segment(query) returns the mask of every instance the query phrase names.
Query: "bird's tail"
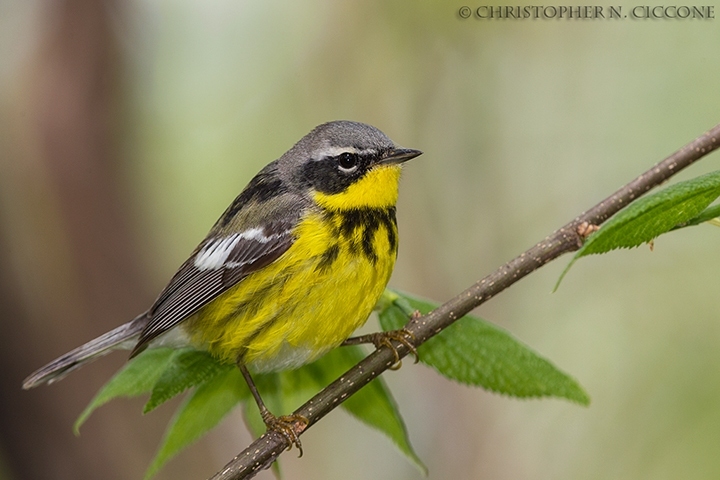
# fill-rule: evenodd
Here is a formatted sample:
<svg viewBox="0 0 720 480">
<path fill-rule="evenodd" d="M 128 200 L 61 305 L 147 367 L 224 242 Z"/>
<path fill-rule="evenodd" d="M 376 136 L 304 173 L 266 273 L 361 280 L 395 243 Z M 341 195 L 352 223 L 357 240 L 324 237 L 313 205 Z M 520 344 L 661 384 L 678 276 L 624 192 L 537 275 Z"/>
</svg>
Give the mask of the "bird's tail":
<svg viewBox="0 0 720 480">
<path fill-rule="evenodd" d="M 143 313 L 131 321 L 120 326 L 59 357 L 30 375 L 23 381 L 23 389 L 29 389 L 45 383 L 50 384 L 61 379 L 70 372 L 116 349 L 132 349 L 148 321 L 147 313 Z"/>
</svg>

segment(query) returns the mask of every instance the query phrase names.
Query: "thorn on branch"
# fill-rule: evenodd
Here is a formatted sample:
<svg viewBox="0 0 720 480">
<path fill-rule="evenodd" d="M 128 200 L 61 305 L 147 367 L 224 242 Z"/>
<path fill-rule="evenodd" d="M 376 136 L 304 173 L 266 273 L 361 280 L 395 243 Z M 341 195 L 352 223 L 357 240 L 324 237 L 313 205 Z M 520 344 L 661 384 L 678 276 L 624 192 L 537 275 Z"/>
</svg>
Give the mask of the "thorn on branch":
<svg viewBox="0 0 720 480">
<path fill-rule="evenodd" d="M 588 238 L 591 234 L 599 230 L 600 227 L 598 225 L 592 224 L 586 221 L 585 221 L 578 225 L 576 231 L 580 238 L 580 247 L 582 246 L 582 242 Z"/>
</svg>

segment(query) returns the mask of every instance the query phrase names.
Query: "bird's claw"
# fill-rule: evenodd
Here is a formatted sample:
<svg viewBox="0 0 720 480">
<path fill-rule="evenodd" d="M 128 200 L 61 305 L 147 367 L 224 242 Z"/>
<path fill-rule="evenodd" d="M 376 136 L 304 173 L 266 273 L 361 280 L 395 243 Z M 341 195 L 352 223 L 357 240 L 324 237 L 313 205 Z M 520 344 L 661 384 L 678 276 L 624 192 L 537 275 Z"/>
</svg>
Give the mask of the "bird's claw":
<svg viewBox="0 0 720 480">
<path fill-rule="evenodd" d="M 395 356 L 395 360 L 393 364 L 390 368 L 392 370 L 398 370 L 403 365 L 396 347 L 392 342 L 393 340 L 403 345 L 412 353 L 415 358 L 415 363 L 418 363 L 419 359 L 418 353 L 416 348 L 412 343 L 415 339 L 414 334 L 403 327 L 402 329 L 384 332 L 379 332 L 374 334 L 373 343 L 377 349 L 383 346 L 390 348 Z"/>
<path fill-rule="evenodd" d="M 299 451 L 299 457 L 303 457 L 303 451 L 302 444 L 298 435 L 303 432 L 309 423 L 306 417 L 296 414 L 277 417 L 269 412 L 265 412 L 263 416 L 263 420 L 268 431 L 273 431 L 279 433 L 287 440 L 288 444 L 287 450 L 291 450 L 294 445 Z"/>
</svg>

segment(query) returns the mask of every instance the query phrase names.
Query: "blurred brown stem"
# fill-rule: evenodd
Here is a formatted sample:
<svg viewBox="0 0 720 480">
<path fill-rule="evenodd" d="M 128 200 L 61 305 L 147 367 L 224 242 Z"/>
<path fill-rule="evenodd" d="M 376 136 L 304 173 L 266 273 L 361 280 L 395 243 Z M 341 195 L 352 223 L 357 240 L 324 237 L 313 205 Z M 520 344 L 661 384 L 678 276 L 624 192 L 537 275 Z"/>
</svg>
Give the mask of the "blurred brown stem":
<svg viewBox="0 0 720 480">
<path fill-rule="evenodd" d="M 686 145 L 633 180 L 532 247 L 428 314 L 411 321 L 407 328 L 415 337 L 415 346 L 419 346 L 461 317 L 545 264 L 565 253 L 579 249 L 587 233 L 602 223 L 637 198 L 720 146 L 720 124 Z M 293 413 L 307 418 L 309 428 L 354 393 L 393 365 L 396 359 L 392 349 L 383 346 L 371 354 Z M 275 432 L 269 432 L 257 439 L 214 476 L 211 480 L 234 480 L 251 478 L 259 471 L 270 466 L 288 446 L 286 438 Z M 402 359 L 410 351 L 403 345 L 397 343 L 397 351 Z"/>
</svg>

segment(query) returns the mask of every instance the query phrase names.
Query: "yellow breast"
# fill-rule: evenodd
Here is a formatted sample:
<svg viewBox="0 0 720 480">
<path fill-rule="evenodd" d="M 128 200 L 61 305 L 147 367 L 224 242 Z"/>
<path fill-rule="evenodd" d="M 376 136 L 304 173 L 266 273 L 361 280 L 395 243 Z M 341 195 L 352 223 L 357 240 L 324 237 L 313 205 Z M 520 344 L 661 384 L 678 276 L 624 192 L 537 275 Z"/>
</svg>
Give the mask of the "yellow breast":
<svg viewBox="0 0 720 480">
<path fill-rule="evenodd" d="M 390 278 L 397 252 L 397 234 L 394 206 L 343 210 L 319 209 L 303 218 L 294 231 L 296 241 L 282 257 L 272 264 L 250 275 L 203 308 L 184 325 L 195 344 L 207 349 L 218 358 L 231 362 L 241 359 L 252 371 L 263 372 L 296 368 L 317 358 L 343 341 L 365 322 Z"/>
</svg>

